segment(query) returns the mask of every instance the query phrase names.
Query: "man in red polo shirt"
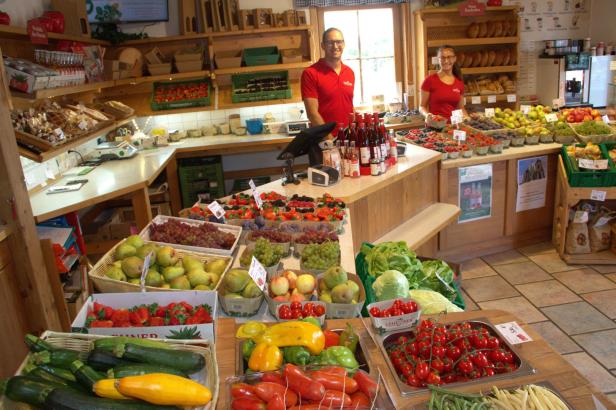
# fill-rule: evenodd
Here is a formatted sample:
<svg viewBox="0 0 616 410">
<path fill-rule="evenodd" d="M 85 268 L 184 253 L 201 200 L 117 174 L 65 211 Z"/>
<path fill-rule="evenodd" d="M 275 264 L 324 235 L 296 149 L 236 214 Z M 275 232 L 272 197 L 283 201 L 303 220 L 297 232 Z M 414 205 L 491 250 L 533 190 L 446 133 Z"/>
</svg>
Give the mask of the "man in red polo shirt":
<svg viewBox="0 0 616 410">
<path fill-rule="evenodd" d="M 312 126 L 320 125 L 332 121 L 347 124 L 349 114 L 353 112 L 353 98 L 355 79 L 353 70 L 349 67 L 342 63 L 341 59 L 345 44 L 341 31 L 335 28 L 330 28 L 323 33 L 321 46 L 326 56 L 302 72 L 301 83 L 301 91 L 307 114 Z"/>
</svg>

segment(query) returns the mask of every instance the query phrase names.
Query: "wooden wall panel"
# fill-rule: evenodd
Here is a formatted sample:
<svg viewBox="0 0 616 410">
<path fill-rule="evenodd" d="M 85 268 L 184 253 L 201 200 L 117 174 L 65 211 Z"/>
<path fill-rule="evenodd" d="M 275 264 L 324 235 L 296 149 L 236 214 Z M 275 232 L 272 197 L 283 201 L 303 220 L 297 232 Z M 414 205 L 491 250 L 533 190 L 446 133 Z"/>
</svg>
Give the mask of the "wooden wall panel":
<svg viewBox="0 0 616 410">
<path fill-rule="evenodd" d="M 0 320 L 0 352 L 2 352 L 2 360 L 0 360 L 0 378 L 4 378 L 13 375 L 23 360 L 27 353 L 27 349 L 23 340 L 24 336 L 28 331 L 27 320 L 23 303 L 23 299 L 20 294 L 16 280 L 16 272 L 12 262 L 0 269 L 0 312 L 2 312 L 2 320 Z M 3 241 L 0 246 L 8 248 L 7 243 Z"/>
</svg>

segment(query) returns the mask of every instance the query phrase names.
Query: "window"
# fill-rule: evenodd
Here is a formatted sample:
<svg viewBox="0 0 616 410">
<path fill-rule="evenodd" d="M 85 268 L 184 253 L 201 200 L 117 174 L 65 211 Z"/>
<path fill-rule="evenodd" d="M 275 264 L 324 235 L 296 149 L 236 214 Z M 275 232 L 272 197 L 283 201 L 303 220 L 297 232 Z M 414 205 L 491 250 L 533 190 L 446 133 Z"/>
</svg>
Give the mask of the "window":
<svg viewBox="0 0 616 410">
<path fill-rule="evenodd" d="M 356 79 L 354 94 L 354 105 L 372 105 L 372 96 L 385 95 L 385 101 L 391 101 L 399 98 L 396 84 L 396 76 L 394 46 L 393 7 L 385 8 L 369 8 L 323 11 L 323 25 L 325 29 L 335 27 L 341 30 L 345 39 L 345 48 L 342 61 L 353 69 Z"/>
</svg>

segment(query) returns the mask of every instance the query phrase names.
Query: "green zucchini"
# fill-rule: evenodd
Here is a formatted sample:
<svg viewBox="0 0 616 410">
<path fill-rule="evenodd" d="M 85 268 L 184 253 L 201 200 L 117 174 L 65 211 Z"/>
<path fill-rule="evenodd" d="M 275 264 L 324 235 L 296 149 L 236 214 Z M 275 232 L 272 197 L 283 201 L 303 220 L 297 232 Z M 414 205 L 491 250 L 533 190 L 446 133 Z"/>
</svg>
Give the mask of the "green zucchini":
<svg viewBox="0 0 616 410">
<path fill-rule="evenodd" d="M 118 358 L 110 352 L 105 350 L 99 349 L 93 349 L 89 354 L 87 360 L 87 364 L 94 369 L 100 371 L 106 371 L 117 366 L 122 365 L 126 365 L 135 364 L 132 362 Z"/>
<path fill-rule="evenodd" d="M 143 401 L 131 400 L 118 400 L 103 398 L 92 396 L 69 389 L 61 388 L 56 388 L 47 394 L 43 408 L 47 410 L 141 410 L 165 410 L 178 409 L 178 407 L 172 406 L 164 406 L 147 403 Z"/>
<path fill-rule="evenodd" d="M 77 383 L 72 384 L 66 380 L 54 375 L 39 367 L 37 367 L 28 372 L 27 376 L 46 382 L 52 383 L 56 385 L 67 387 L 75 387 Z"/>
<path fill-rule="evenodd" d="M 123 336 L 118 336 L 114 337 L 102 338 L 95 341 L 94 344 L 95 349 L 102 349 L 108 351 L 112 351 L 119 346 L 128 343 L 141 346 L 148 347 L 158 348 L 163 349 L 170 349 L 169 345 L 163 342 L 149 339 L 135 338 Z"/>
<path fill-rule="evenodd" d="M 37 365 L 44 364 L 48 364 L 55 367 L 59 367 L 65 369 L 69 369 L 72 362 L 80 359 L 80 352 L 74 350 L 66 349 L 57 349 L 57 350 L 37 352 L 32 354 L 32 359 Z"/>
<path fill-rule="evenodd" d="M 3 382 L 4 394 L 9 398 L 14 401 L 27 403 L 37 407 L 43 405 L 48 394 L 56 388 L 55 386 L 40 380 L 34 380 L 25 376 L 14 376 Z"/>
<path fill-rule="evenodd" d="M 38 367 L 44 370 L 53 375 L 70 382 L 77 382 L 75 375 L 70 371 L 62 368 L 54 367 L 46 364 L 42 364 L 38 366 Z"/>
<path fill-rule="evenodd" d="M 115 379 L 131 376 L 135 376 L 156 373 L 163 373 L 175 375 L 183 377 L 189 377 L 185 372 L 166 366 L 143 364 L 133 364 L 131 365 L 125 365 L 117 366 L 107 371 L 107 377 Z"/>
<path fill-rule="evenodd" d="M 71 365 L 71 370 L 76 378 L 82 386 L 86 388 L 88 391 L 92 391 L 93 386 L 96 382 L 105 378 L 106 376 L 96 371 L 89 366 L 85 365 L 82 361 L 76 360 Z"/>
<path fill-rule="evenodd" d="M 26 334 L 25 338 L 25 342 L 31 352 L 36 352 L 56 350 L 54 346 L 47 342 L 31 334 Z"/>
<path fill-rule="evenodd" d="M 201 370 L 205 365 L 205 360 L 202 355 L 192 352 L 179 350 L 163 349 L 141 346 L 130 343 L 124 345 L 120 345 L 114 352 L 119 357 L 144 363 L 169 367 L 189 373 L 192 373 Z"/>
</svg>

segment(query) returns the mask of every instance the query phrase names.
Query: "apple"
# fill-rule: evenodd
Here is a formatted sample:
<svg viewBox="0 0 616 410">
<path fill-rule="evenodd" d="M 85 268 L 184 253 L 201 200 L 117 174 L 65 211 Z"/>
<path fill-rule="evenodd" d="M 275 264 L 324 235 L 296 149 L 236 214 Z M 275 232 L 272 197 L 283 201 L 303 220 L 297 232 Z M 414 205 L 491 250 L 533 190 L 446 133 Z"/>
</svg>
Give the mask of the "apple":
<svg viewBox="0 0 616 410">
<path fill-rule="evenodd" d="M 289 282 L 286 277 L 278 276 L 271 280 L 270 285 L 271 292 L 276 296 L 280 296 L 286 294 L 289 290 Z"/>
<path fill-rule="evenodd" d="M 274 301 L 279 302 L 286 302 L 290 301 L 291 296 L 289 293 L 285 293 L 287 294 L 277 296 L 273 298 Z"/>
<path fill-rule="evenodd" d="M 294 289 L 296 286 L 297 274 L 294 272 L 290 270 L 286 270 L 282 272 L 282 276 L 286 278 L 288 280 L 290 289 Z"/>
<path fill-rule="evenodd" d="M 593 120 L 593 117 L 589 115 L 584 115 L 583 120 L 584 121 L 589 121 Z"/>
<path fill-rule="evenodd" d="M 289 300 L 292 302 L 299 301 L 297 302 L 301 302 L 307 300 L 304 294 L 297 292 L 297 289 L 295 289 L 293 293 L 291 295 Z"/>
<path fill-rule="evenodd" d="M 297 277 L 296 288 L 300 293 L 305 294 L 309 294 L 313 292 L 316 286 L 316 281 L 314 277 L 310 274 L 302 274 Z"/>
<path fill-rule="evenodd" d="M 593 109 L 590 114 L 591 116 L 596 117 L 601 116 L 599 111 L 595 109 Z"/>
</svg>

